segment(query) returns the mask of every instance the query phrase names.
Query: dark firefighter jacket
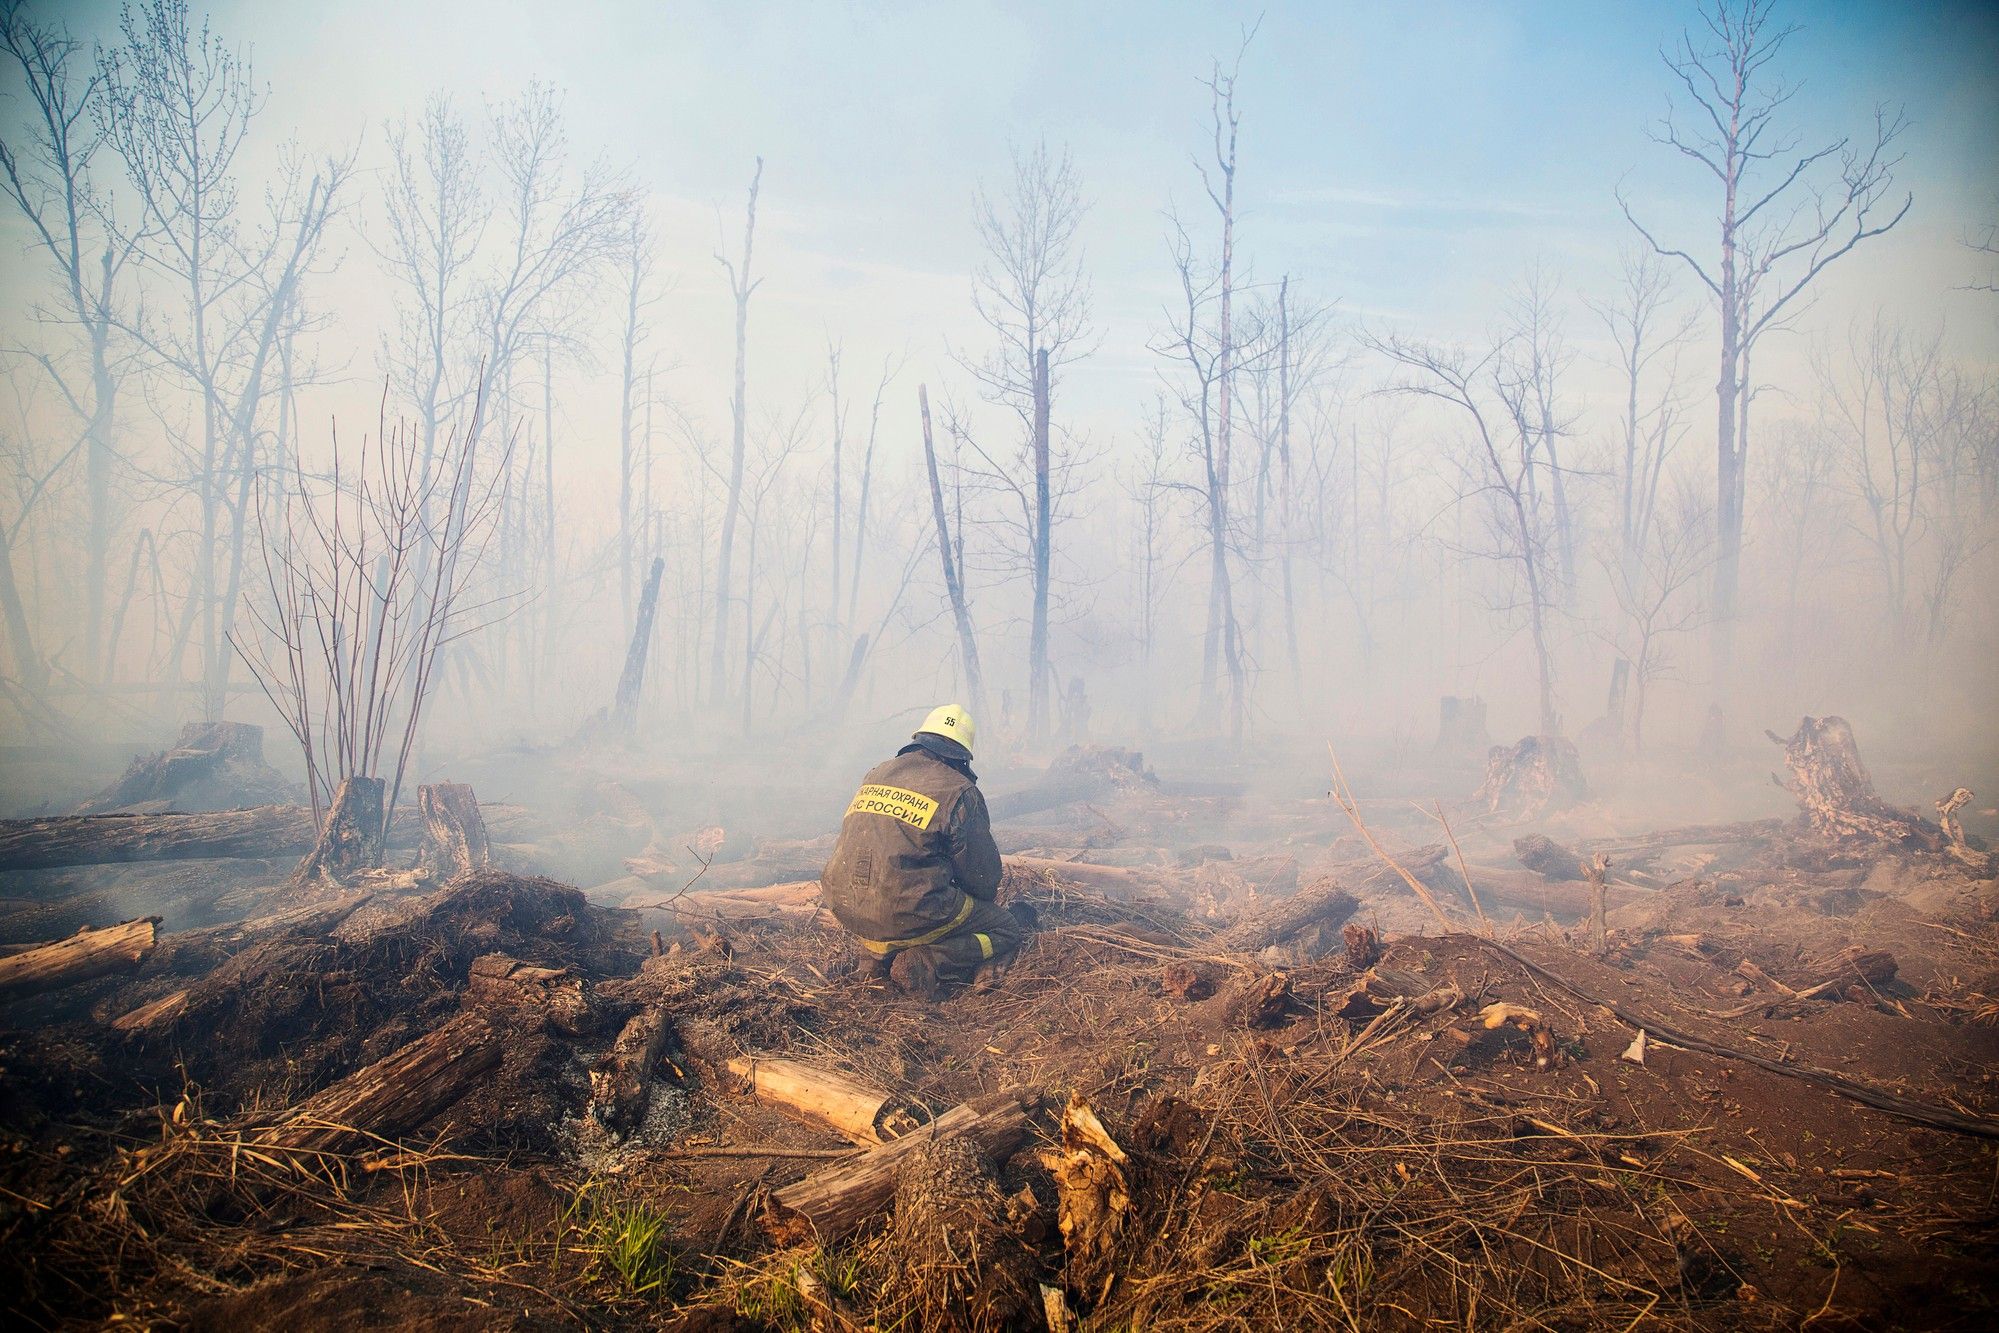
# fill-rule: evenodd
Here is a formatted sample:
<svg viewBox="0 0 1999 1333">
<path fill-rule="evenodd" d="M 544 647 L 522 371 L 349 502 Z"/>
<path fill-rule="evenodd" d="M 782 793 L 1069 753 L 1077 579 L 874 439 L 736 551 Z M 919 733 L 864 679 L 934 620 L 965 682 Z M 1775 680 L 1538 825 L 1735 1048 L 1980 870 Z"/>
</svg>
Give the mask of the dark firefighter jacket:
<svg viewBox="0 0 1999 1333">
<path fill-rule="evenodd" d="M 987 808 L 963 747 L 946 738 L 922 735 L 894 757 L 869 771 L 846 811 L 837 841 L 821 880 L 824 900 L 845 928 L 867 943 L 879 946 L 926 943 L 948 934 L 971 914 L 973 900 L 992 902 L 1002 879 L 1002 862 L 991 832 Z"/>
</svg>

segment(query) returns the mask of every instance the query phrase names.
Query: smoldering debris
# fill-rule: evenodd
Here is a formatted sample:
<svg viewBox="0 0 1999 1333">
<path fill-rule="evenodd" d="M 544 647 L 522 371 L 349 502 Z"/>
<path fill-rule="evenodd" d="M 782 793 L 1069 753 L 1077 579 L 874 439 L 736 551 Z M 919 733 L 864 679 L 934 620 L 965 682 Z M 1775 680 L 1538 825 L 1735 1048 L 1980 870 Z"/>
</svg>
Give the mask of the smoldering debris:
<svg viewBox="0 0 1999 1333">
<path fill-rule="evenodd" d="M 23 1307 L 48 1320 L 221 1317 L 281 1288 L 309 1311 L 353 1288 L 324 1274 L 402 1273 L 404 1318 L 501 1298 L 543 1322 L 657 1323 L 675 1316 L 769 1327 L 882 1323 L 997 1330 L 1048 1317 L 1103 1325 L 1233 1327 L 1261 1321 L 1274 1288 L 1293 1327 L 1342 1327 L 1386 1301 L 1418 1322 L 1482 1310 L 1587 1324 L 1679 1309 L 1686 1322 L 1801 1319 L 1826 1305 L 1832 1271 L 1816 1238 L 1863 1217 L 1865 1243 L 1834 1240 L 1844 1314 L 1929 1308 L 1930 1277 L 1981 1230 L 1999 1090 L 1963 1071 L 1994 1067 L 1999 1021 L 1995 896 L 1982 850 L 1850 783 L 1797 779 L 1799 817 L 1602 834 L 1589 804 L 1524 825 L 1497 821 L 1480 795 L 1453 804 L 1177 794 L 1163 781 L 1100 785 L 1034 812 L 1043 837 L 1007 858 L 1003 896 L 1033 907 L 1039 930 L 1001 978 L 928 1004 L 896 994 L 853 957 L 798 867 L 795 841 L 749 839 L 725 884 L 592 893 L 476 862 L 546 836 L 544 816 L 516 810 L 485 858 L 469 791 L 434 804 L 433 875 L 239 891 L 241 919 L 120 942 L 104 964 L 49 969 L 46 957 L 93 954 L 90 936 L 3 956 L 8 1120 L 1 1214 Z M 1758 1243 L 1708 1247 L 1691 1289 L 1682 1216 Z M 1803 1225 L 1768 1235 L 1770 1208 Z M 1867 818 L 1827 822 L 1844 799 Z"/>
</svg>

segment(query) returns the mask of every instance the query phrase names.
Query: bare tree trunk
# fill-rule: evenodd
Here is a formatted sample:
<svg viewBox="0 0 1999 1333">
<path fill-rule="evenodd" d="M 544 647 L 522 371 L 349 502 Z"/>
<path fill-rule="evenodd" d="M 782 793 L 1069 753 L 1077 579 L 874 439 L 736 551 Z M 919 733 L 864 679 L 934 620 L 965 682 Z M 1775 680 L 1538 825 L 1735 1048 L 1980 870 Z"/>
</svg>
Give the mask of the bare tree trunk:
<svg viewBox="0 0 1999 1333">
<path fill-rule="evenodd" d="M 925 454 L 941 563 L 960 643 L 961 659 L 969 697 L 967 702 L 975 718 L 984 714 L 983 688 L 973 627 L 953 550 L 934 447 L 931 418 L 926 386 L 918 386 Z"/>
<path fill-rule="evenodd" d="M 1280 472 L 1280 568 L 1286 648 L 1292 677 L 1294 699 L 1303 701 L 1302 670 L 1297 636 L 1292 566 L 1295 502 L 1290 442 L 1291 390 L 1291 334 L 1287 275 L 1281 280 L 1279 294 L 1279 404 L 1278 445 Z"/>
<path fill-rule="evenodd" d="M 643 683 L 662 576 L 665 563 L 663 557 L 655 556 L 643 593 L 624 668 L 617 690 L 611 716 L 622 727 L 628 728 L 636 719 Z"/>
<path fill-rule="evenodd" d="M 1035 512 L 1032 540 L 1033 605 L 1030 643 L 1028 733 L 1035 741 L 1045 738 L 1048 727 L 1050 667 L 1048 633 L 1051 551 L 1051 498 L 1049 464 L 1050 396 L 1048 352 L 1044 347 L 1037 352 L 1034 370 L 1033 441 Z"/>
<path fill-rule="evenodd" d="M 758 156 L 749 190 L 740 274 L 726 259 L 720 260 L 729 274 L 735 302 L 735 368 L 732 407 L 732 455 L 719 548 L 715 588 L 715 623 L 711 648 L 710 681 L 712 702 L 719 705 L 726 697 L 725 666 L 730 595 L 732 550 L 740 508 L 746 445 L 746 333 L 750 297 L 759 283 L 751 278 L 755 217 L 763 160 Z"/>
<path fill-rule="evenodd" d="M 4 613 L 9 639 L 12 643 L 17 673 L 23 685 L 32 693 L 39 693 L 47 683 L 49 671 L 35 645 L 32 629 L 20 595 L 12 561 L 12 538 L 0 533 L 0 613 Z"/>
</svg>

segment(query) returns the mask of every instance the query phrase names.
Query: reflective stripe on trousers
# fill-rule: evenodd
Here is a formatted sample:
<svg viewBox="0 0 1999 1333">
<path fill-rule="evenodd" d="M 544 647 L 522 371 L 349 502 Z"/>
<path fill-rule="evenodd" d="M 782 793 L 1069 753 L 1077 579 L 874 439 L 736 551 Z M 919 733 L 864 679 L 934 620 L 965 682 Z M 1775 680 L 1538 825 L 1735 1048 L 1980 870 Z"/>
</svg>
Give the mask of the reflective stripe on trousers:
<svg viewBox="0 0 1999 1333">
<path fill-rule="evenodd" d="M 975 909 L 976 901 L 968 895 L 963 895 L 960 908 L 950 921 L 937 928 L 917 936 L 901 940 L 879 941 L 856 937 L 859 943 L 874 957 L 887 957 L 900 950 L 931 944 L 952 933 L 968 919 Z M 981 935 L 981 944 L 987 956 L 991 956 L 991 942 Z"/>
</svg>

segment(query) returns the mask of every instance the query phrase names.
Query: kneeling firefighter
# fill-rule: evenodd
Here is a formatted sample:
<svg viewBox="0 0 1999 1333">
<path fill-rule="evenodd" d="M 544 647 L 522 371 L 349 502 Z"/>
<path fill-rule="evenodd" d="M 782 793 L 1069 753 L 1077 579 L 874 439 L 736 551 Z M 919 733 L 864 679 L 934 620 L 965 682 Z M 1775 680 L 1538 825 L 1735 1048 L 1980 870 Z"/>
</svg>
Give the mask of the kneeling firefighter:
<svg viewBox="0 0 1999 1333">
<path fill-rule="evenodd" d="M 896 756 L 870 769 L 845 813 L 833 853 L 820 879 L 824 901 L 842 924 L 901 990 L 931 996 L 940 981 L 968 981 L 983 967 L 1005 958 L 1023 942 L 1031 917 L 998 907 L 995 899 L 1002 877 L 1002 860 L 993 839 L 987 808 L 970 765 L 975 737 L 975 722 L 961 705 L 935 708 Z"/>
</svg>

